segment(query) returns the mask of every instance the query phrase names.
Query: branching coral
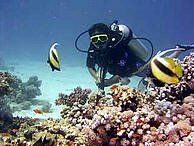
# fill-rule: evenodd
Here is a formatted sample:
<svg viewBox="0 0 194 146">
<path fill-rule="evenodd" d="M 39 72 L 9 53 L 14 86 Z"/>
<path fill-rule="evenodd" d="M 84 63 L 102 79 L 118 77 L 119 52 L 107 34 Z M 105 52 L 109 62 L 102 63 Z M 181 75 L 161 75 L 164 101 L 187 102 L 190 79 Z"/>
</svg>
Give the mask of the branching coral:
<svg viewBox="0 0 194 146">
<path fill-rule="evenodd" d="M 11 87 L 14 83 L 15 81 L 16 83 L 17 78 L 9 73 L 7 72 L 0 72 L 0 96 L 3 96 L 11 92 Z"/>
<path fill-rule="evenodd" d="M 185 57 L 181 63 L 183 67 L 184 74 L 183 75 L 182 80 L 186 80 L 184 81 L 189 82 L 191 81 L 193 86 L 194 82 L 194 52 L 191 52 L 189 56 L 185 56 Z"/>
<path fill-rule="evenodd" d="M 136 90 L 132 88 L 130 88 L 127 86 L 114 85 L 110 87 L 109 95 L 110 94 L 112 96 L 113 100 L 113 105 L 118 106 L 120 106 L 121 107 L 123 111 L 130 110 L 131 110 L 135 111 L 137 107 L 144 98 L 145 100 L 145 95 Z"/>
<path fill-rule="evenodd" d="M 95 112 L 95 107 L 90 105 L 83 105 L 76 103 L 74 103 L 72 107 L 68 106 L 64 107 L 64 108 L 61 112 L 61 117 L 64 119 L 68 119 L 69 123 L 70 123 L 80 129 L 81 129 L 85 126 L 83 125 L 88 125 L 91 121 L 91 120 L 95 114 L 96 110 Z"/>
<path fill-rule="evenodd" d="M 77 87 L 75 88 L 74 88 L 73 92 L 68 95 L 62 94 L 64 93 L 59 93 L 58 98 L 57 100 L 56 98 L 56 102 L 55 100 L 56 105 L 64 105 L 71 106 L 74 104 L 72 103 L 78 102 L 80 104 L 84 105 L 88 99 L 88 95 L 92 92 L 91 91 L 90 89 L 82 89 L 81 87 Z"/>
<path fill-rule="evenodd" d="M 10 100 L 9 96 L 13 90 L 12 86 L 16 85 L 15 84 L 16 81 L 17 83 L 18 79 L 17 80 L 16 76 L 14 76 L 7 72 L 0 72 L 0 109 L 2 112 L 6 112 L 8 113 L 10 112 L 10 108 L 8 103 Z"/>
</svg>

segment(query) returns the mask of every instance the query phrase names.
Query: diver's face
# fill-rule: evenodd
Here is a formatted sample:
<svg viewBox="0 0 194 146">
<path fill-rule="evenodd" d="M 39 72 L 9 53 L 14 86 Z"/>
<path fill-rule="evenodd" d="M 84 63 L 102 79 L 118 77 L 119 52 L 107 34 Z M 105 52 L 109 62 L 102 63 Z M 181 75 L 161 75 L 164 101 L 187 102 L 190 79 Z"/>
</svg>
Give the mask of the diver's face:
<svg viewBox="0 0 194 146">
<path fill-rule="evenodd" d="M 97 34 L 95 35 L 94 35 L 91 37 L 90 38 L 93 45 L 97 48 L 101 49 L 105 49 L 105 48 L 107 45 L 108 39 L 108 35 L 106 34 Z"/>
</svg>

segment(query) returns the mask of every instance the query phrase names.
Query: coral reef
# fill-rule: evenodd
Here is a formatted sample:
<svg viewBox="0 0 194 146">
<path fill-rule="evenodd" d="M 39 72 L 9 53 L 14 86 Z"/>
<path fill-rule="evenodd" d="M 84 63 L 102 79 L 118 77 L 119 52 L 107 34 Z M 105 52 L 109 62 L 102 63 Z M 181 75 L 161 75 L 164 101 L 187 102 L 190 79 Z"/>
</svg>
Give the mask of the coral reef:
<svg viewBox="0 0 194 146">
<path fill-rule="evenodd" d="M 71 107 L 65 107 L 61 113 L 63 118 L 68 120 L 72 125 L 77 127 L 82 132 L 87 136 L 87 145 L 155 145 L 153 144 L 160 145 L 173 143 L 182 144 L 192 144 L 194 141 L 191 136 L 192 136 L 194 131 L 193 126 L 193 122 L 194 110 L 192 107 L 194 104 L 190 103 L 180 105 L 175 102 L 165 101 L 158 102 L 157 98 L 156 98 L 151 95 L 144 95 L 143 93 L 139 93 L 137 90 L 124 86 L 113 85 L 110 89 L 109 94 L 113 97 L 112 106 L 105 105 L 100 107 L 99 106 L 83 105 L 76 103 Z M 127 103 L 134 101 L 134 97 L 139 98 L 134 111 L 134 107 Z M 171 135 L 173 130 L 175 130 L 177 141 L 172 141 Z M 190 142 L 182 141 L 181 140 L 183 137 Z M 185 126 L 180 127 L 182 121 Z M 185 133 L 181 136 L 180 133 Z"/>
<path fill-rule="evenodd" d="M 17 130 L 21 127 L 24 127 L 24 125 L 28 125 L 28 128 L 34 124 L 35 124 L 40 121 L 36 120 L 38 119 L 27 118 L 29 117 L 22 118 L 16 117 L 12 117 L 12 115 L 9 115 L 9 117 L 6 116 L 7 121 L 4 121 L 4 123 L 1 122 L 0 133 L 9 133 L 7 134 L 13 135 L 12 133 L 14 132 L 11 130 L 16 129 L 14 130 L 18 129 Z M 5 118 L 4 116 L 3 118 Z M 1 134 L 0 135 L 1 137 Z"/>
<path fill-rule="evenodd" d="M 82 89 L 81 87 L 78 87 L 74 88 L 74 89 L 72 93 L 69 94 L 71 95 L 66 95 L 62 93 L 59 93 L 58 97 L 55 102 L 56 105 L 65 105 L 72 106 L 74 102 L 77 102 L 83 105 L 84 104 L 85 104 L 88 99 L 88 95 L 92 92 L 91 91 L 90 89 Z"/>
<path fill-rule="evenodd" d="M 48 119 L 44 121 L 39 121 L 39 119 L 19 118 L 18 117 L 15 121 L 19 127 L 16 127 L 18 128 L 14 130 L 15 134 L 14 132 L 13 134 L 13 130 L 8 131 L 4 134 L 0 133 L 0 137 L 1 139 L 0 144 L 2 144 L 2 140 L 4 145 L 12 145 L 37 146 L 41 146 L 45 145 L 50 146 L 56 145 L 59 146 L 63 146 L 64 144 L 68 145 L 72 145 L 74 141 L 75 143 L 73 144 L 84 145 L 85 141 L 84 135 L 75 127 L 71 125 L 65 120 L 58 120 Z"/>
<path fill-rule="evenodd" d="M 37 119 L 36 123 L 31 123 L 27 122 L 21 123 L 14 134 L 0 134 L 1 139 L 0 144 L 9 145 L 49 145 L 67 145 L 106 146 L 153 146 L 170 145 L 181 146 L 179 145 L 192 146 L 194 143 L 194 103 L 193 82 L 194 68 L 193 70 L 194 53 L 189 54 L 191 55 L 185 57 L 181 63 L 184 68 L 184 73 L 178 84 L 165 84 L 164 87 L 158 87 L 150 82 L 147 93 L 142 93 L 139 91 L 126 86 L 116 85 L 111 86 L 108 93 L 106 94 L 100 99 L 98 104 L 95 102 L 98 97 L 98 93 L 94 92 L 90 94 L 87 91 L 77 87 L 70 95 L 60 94 L 60 98 L 56 100 L 56 104 L 63 104 L 64 108 L 61 112 L 62 119 L 51 119 L 41 120 Z"/>
<path fill-rule="evenodd" d="M 33 102 L 32 100 L 37 96 L 41 95 L 40 87 L 42 82 L 40 79 L 39 81 L 37 76 L 31 76 L 27 82 L 22 82 L 22 80 L 11 74 L 7 72 L 0 72 L 0 110 L 5 111 L 15 111 L 25 109 L 29 109 Z"/>
<path fill-rule="evenodd" d="M 14 76 L 7 72 L 0 72 L 0 96 L 3 96 L 9 94 L 11 91 L 11 86 L 13 86 L 14 82 L 18 81 L 17 80 L 16 76 Z"/>
<path fill-rule="evenodd" d="M 7 113 L 11 112 L 11 111 L 10 107 L 8 103 L 11 100 L 8 98 L 6 98 L 10 95 L 13 90 L 13 86 L 15 86 L 15 83 L 18 82 L 18 78 L 17 80 L 16 76 L 14 76 L 7 72 L 0 72 L 0 110 L 3 112 L 9 112 Z"/>
<path fill-rule="evenodd" d="M 36 97 L 37 96 L 41 95 L 41 92 L 39 88 L 41 86 L 41 82 L 43 81 L 37 79 L 39 78 L 36 76 L 31 76 L 28 80 L 27 82 L 22 82 L 18 83 L 17 87 L 19 88 L 14 88 L 14 90 L 10 93 L 11 97 L 11 100 L 12 98 L 14 102 L 19 103 L 23 102 L 24 101 L 29 101 Z"/>
</svg>

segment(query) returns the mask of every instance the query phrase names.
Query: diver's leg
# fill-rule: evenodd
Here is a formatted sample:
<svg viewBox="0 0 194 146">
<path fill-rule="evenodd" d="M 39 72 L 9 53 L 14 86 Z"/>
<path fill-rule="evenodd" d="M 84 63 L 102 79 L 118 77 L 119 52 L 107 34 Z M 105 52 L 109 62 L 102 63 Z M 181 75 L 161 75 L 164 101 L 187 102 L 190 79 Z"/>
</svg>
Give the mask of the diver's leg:
<svg viewBox="0 0 194 146">
<path fill-rule="evenodd" d="M 120 80 L 120 85 L 127 85 L 131 82 L 130 81 L 129 77 L 121 77 Z"/>
<path fill-rule="evenodd" d="M 119 83 L 120 79 L 120 76 L 116 75 L 115 75 L 110 78 L 105 80 L 105 84 L 104 82 L 105 87 L 110 86 L 114 84 Z"/>
</svg>

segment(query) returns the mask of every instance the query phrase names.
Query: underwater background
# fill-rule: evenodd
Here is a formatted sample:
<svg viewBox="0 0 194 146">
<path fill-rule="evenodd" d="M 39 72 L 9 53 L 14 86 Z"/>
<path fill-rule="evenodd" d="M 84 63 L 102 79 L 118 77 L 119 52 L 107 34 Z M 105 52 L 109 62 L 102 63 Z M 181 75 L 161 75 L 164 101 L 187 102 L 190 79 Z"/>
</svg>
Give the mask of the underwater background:
<svg viewBox="0 0 194 146">
<path fill-rule="evenodd" d="M 103 22 L 101 23 L 111 24 L 114 20 L 118 20 L 120 24 L 124 24 L 130 27 L 137 37 L 144 37 L 150 40 L 154 46 L 154 54 L 161 50 L 173 48 L 178 44 L 194 44 L 194 24 L 194 0 L 188 0 L 102 0 L 32 0 L 0 0 L 0 145 L 30 145 L 37 146 L 46 145 L 50 146 L 63 145 L 92 145 L 97 146 L 102 145 L 106 146 L 123 145 L 163 145 L 168 144 L 187 145 L 191 146 L 194 142 L 194 90 L 193 92 L 194 84 L 194 57 L 193 50 L 183 52 L 178 58 L 183 66 L 184 74 L 179 84 L 170 86 L 166 85 L 165 88 L 155 87 L 151 87 L 149 95 L 130 88 L 138 85 L 140 78 L 133 77 L 128 87 L 116 86 L 107 89 L 108 95 L 102 102 L 100 106 L 94 106 L 96 95 L 92 92 L 96 92 L 97 88 L 86 67 L 86 54 L 79 52 L 75 47 L 75 41 L 78 35 L 87 30 L 95 23 Z M 55 42 L 60 44 L 57 48 L 59 55 L 61 70 L 52 72 L 50 67 L 47 62 L 48 54 L 50 47 Z M 84 34 L 78 41 L 78 46 L 83 50 L 87 50 L 89 46 L 89 38 L 88 34 Z M 148 49 L 151 53 L 150 45 L 144 42 Z M 176 135 L 174 139 L 168 135 Z M 187 96 L 192 98 L 184 101 Z M 129 102 L 136 103 L 130 106 Z M 127 124 L 126 121 L 133 121 Z M 19 143 L 16 139 L 20 138 Z"/>
<path fill-rule="evenodd" d="M 71 0 L 64 0 L 58 1 L 50 0 L 46 1 L 26 0 L 11 1 L 1 0 L 0 5 L 0 44 L 1 50 L 0 55 L 10 59 L 17 57 L 24 60 L 37 61 L 45 61 L 47 56 L 48 49 L 53 42 L 57 42 L 61 44 L 60 55 L 63 66 L 70 64 L 78 66 L 84 66 L 86 56 L 77 52 L 74 46 L 74 42 L 78 34 L 88 29 L 93 23 L 103 22 L 107 24 L 111 24 L 113 20 L 117 19 L 119 23 L 128 25 L 138 37 L 144 37 L 149 38 L 152 42 L 156 51 L 175 46 L 178 43 L 185 44 L 192 43 L 194 31 L 193 27 L 194 19 L 194 12 L 193 14 L 194 2 L 190 0 L 185 1 L 181 0 L 171 0 L 169 1 L 165 0 L 161 1 L 157 0 L 138 0 L 132 1 L 124 0 L 120 1 L 114 0 L 100 0 L 96 1 L 86 0 L 81 1 Z M 86 40 L 80 43 L 83 48 L 87 50 L 89 41 Z M 85 39 L 89 36 L 85 35 Z"/>
</svg>

